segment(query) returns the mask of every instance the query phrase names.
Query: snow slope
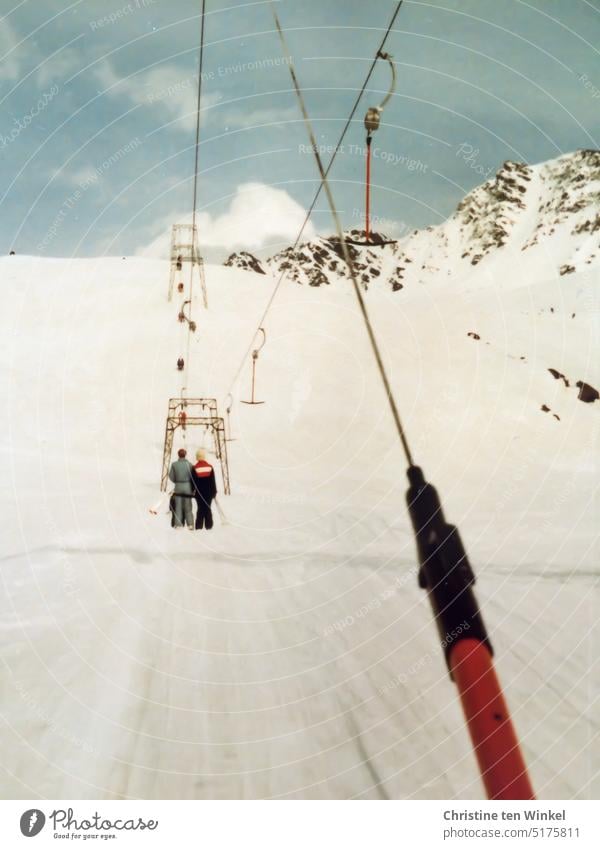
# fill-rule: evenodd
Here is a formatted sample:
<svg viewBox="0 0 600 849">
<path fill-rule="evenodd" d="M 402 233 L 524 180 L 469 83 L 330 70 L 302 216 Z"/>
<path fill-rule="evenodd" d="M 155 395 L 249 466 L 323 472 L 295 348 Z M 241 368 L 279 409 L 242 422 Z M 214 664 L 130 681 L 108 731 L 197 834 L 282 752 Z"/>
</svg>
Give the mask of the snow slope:
<svg viewBox="0 0 600 849">
<path fill-rule="evenodd" d="M 209 533 L 172 532 L 166 515 L 152 517 L 147 508 L 156 500 L 167 400 L 181 389 L 174 362 L 182 350 L 176 303 L 166 303 L 167 264 L 143 259 L 55 260 L 15 257 L 0 260 L 2 291 L 0 378 L 3 398 L 0 452 L 6 480 L 0 509 L 2 598 L 1 640 L 2 794 L 10 798 L 479 798 L 483 793 L 454 688 L 447 675 L 427 600 L 416 584 L 414 545 L 404 504 L 405 471 L 352 292 L 343 280 L 326 287 L 283 286 L 268 319 L 268 339 L 259 362 L 257 392 L 264 406 L 241 406 L 249 390 L 249 362 L 235 391 L 230 455 L 233 495 L 220 498 L 230 523 Z M 598 403 L 578 401 L 577 380 L 598 387 L 598 266 L 504 285 L 503 259 L 496 253 L 469 274 L 440 285 L 393 290 L 383 278 L 366 296 L 417 460 L 441 492 L 449 520 L 458 524 L 478 577 L 477 592 L 495 649 L 497 664 L 540 798 L 595 797 L 593 750 L 597 729 L 594 637 L 597 633 Z M 199 327 L 192 350 L 189 390 L 223 399 L 274 283 L 272 274 L 208 267 L 209 312 L 195 311 Z"/>
</svg>

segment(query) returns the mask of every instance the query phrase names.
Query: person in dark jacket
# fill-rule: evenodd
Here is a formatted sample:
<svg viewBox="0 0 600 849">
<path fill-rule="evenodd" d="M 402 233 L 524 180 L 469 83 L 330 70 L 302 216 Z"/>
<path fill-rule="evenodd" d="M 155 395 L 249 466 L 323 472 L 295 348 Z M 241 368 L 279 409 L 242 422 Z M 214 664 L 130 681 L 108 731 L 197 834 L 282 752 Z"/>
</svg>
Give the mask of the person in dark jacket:
<svg viewBox="0 0 600 849">
<path fill-rule="evenodd" d="M 186 458 L 186 450 L 182 448 L 178 450 L 178 459 L 172 463 L 169 473 L 169 478 L 174 484 L 173 496 L 175 500 L 173 517 L 175 529 L 185 525 L 193 531 L 194 523 L 192 497 L 195 493 L 193 483 L 194 467 Z"/>
<path fill-rule="evenodd" d="M 195 529 L 201 529 L 204 527 L 209 530 L 213 528 L 213 519 L 211 507 L 212 500 L 217 496 L 217 490 L 214 469 L 206 460 L 204 451 L 200 448 L 196 453 L 196 457 L 197 461 L 193 468 L 193 480 L 197 509 L 196 522 Z"/>
</svg>

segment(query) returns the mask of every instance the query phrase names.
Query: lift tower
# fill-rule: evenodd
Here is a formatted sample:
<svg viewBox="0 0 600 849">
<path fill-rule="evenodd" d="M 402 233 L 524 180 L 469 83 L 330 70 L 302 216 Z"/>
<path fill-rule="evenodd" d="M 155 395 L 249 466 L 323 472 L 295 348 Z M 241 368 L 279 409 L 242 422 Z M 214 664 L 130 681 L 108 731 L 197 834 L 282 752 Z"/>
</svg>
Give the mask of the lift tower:
<svg viewBox="0 0 600 849">
<path fill-rule="evenodd" d="M 170 258 L 170 273 L 168 295 L 168 300 L 171 302 L 176 282 L 186 287 L 186 278 L 183 270 L 189 268 L 193 283 L 194 274 L 196 275 L 201 288 L 204 307 L 207 308 L 207 298 L 203 260 L 199 252 L 197 226 L 190 224 L 174 224 L 172 228 Z"/>
</svg>

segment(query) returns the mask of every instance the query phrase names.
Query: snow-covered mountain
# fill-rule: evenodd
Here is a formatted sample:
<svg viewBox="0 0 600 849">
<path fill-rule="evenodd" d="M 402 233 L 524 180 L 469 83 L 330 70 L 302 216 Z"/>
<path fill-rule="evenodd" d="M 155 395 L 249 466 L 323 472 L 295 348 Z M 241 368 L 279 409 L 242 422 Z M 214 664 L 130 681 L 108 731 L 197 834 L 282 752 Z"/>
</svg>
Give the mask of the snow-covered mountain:
<svg viewBox="0 0 600 849">
<path fill-rule="evenodd" d="M 234 253 L 224 262 L 225 267 L 231 267 L 254 272 L 260 274 L 264 274 L 266 273 L 258 259 L 252 254 L 246 251 Z"/>
<path fill-rule="evenodd" d="M 252 361 L 245 356 L 274 288 L 279 261 L 251 271 L 207 265 L 208 311 L 196 292 L 192 309 L 198 327 L 188 349 L 177 300 L 167 302 L 168 263 L 138 258 L 46 259 L 16 256 L 0 259 L 0 459 L 6 483 L 0 491 L 2 794 L 3 798 L 481 798 L 482 786 L 454 686 L 449 679 L 426 595 L 417 585 L 414 540 L 405 505 L 405 465 L 351 286 L 282 285 L 268 315 L 256 376 L 257 406 L 248 406 Z M 592 750 L 597 730 L 590 685 L 598 573 L 598 438 L 600 369 L 598 356 L 597 155 L 578 154 L 529 170 L 507 166 L 496 180 L 472 192 L 447 224 L 372 251 L 374 265 L 366 300 L 414 455 L 441 494 L 448 520 L 458 524 L 477 577 L 476 589 L 495 652 L 495 661 L 539 798 L 597 798 Z M 206 533 L 173 532 L 167 514 L 149 514 L 158 494 L 167 401 L 183 392 L 176 360 L 188 358 L 187 394 L 234 400 L 228 450 L 233 495 L 219 498 L 229 521 Z M 342 264 L 334 244 L 318 239 L 291 270 L 305 284 L 318 269 L 332 284 Z M 203 430 L 189 431 L 174 444 L 212 448 Z M 577 180 L 577 163 L 589 170 L 588 180 Z"/>
<path fill-rule="evenodd" d="M 443 224 L 417 231 L 390 245 L 386 234 L 371 234 L 378 247 L 361 247 L 355 243 L 366 240 L 364 231 L 349 231 L 349 249 L 361 281 L 365 287 L 382 282 L 396 292 L 406 286 L 431 285 L 448 278 L 463 279 L 479 264 L 484 276 L 508 273 L 511 281 L 526 279 L 533 269 L 537 277 L 572 273 L 600 263 L 600 151 L 582 150 L 539 165 L 506 162 L 493 179 L 471 191 L 459 205 L 455 213 Z M 231 256 L 226 264 L 233 267 L 268 270 L 275 273 L 286 271 L 290 280 L 313 286 L 326 285 L 347 274 L 337 237 L 319 237 L 294 249 L 288 248 L 263 262 L 247 253 Z"/>
</svg>

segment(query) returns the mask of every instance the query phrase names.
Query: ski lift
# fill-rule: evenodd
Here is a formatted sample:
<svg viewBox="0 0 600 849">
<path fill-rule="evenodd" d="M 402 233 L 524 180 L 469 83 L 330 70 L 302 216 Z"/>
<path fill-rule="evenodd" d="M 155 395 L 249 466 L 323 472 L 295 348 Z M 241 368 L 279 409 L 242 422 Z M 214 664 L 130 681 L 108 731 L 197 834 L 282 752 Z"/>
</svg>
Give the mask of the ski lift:
<svg viewBox="0 0 600 849">
<path fill-rule="evenodd" d="M 383 110 L 391 98 L 396 86 L 396 73 L 395 66 L 393 62 L 393 57 L 388 53 L 379 50 L 377 57 L 388 61 L 392 74 L 392 81 L 389 90 L 384 99 L 379 106 L 373 107 L 369 107 L 364 120 L 364 124 L 368 134 L 367 138 L 371 137 L 372 133 L 379 129 L 381 117 Z"/>
<path fill-rule="evenodd" d="M 207 453 L 214 453 L 211 449 L 207 443 L 208 439 L 209 426 L 205 425 L 202 430 L 202 434 L 200 447 L 203 452 Z"/>
<path fill-rule="evenodd" d="M 177 361 L 177 368 L 179 371 L 183 371 L 185 363 L 184 364 L 184 360 L 181 356 Z"/>
<path fill-rule="evenodd" d="M 226 423 L 227 421 L 226 434 L 228 434 L 225 438 L 226 442 L 235 441 L 235 438 L 231 436 L 231 427 L 230 416 L 233 404 L 233 398 L 230 392 L 226 399 Z"/>
<path fill-rule="evenodd" d="M 379 239 L 375 241 L 370 241 L 370 214 L 371 150 L 372 134 L 379 129 L 383 110 L 394 93 L 396 86 L 396 72 L 393 60 L 389 53 L 379 51 L 376 57 L 388 61 L 392 74 L 391 84 L 388 92 L 379 106 L 369 107 L 364 119 L 364 125 L 367 131 L 366 144 L 366 180 L 365 225 L 365 242 L 346 238 L 346 243 L 363 247 L 378 247 L 390 244 L 395 244 L 397 240 L 389 240 Z"/>
<path fill-rule="evenodd" d="M 266 342 L 266 332 L 261 326 L 258 331 L 262 336 L 259 346 L 252 351 L 252 375 L 251 396 L 251 400 L 240 402 L 249 405 L 256 405 L 263 404 L 265 401 L 257 401 L 255 398 L 255 386 L 256 368 L 259 354 Z"/>
<path fill-rule="evenodd" d="M 177 288 L 178 293 L 183 293 L 184 291 L 184 286 L 183 282 L 179 282 Z"/>
<path fill-rule="evenodd" d="M 180 310 L 178 314 L 178 320 L 180 323 L 187 322 L 191 332 L 195 332 L 197 328 L 196 322 L 191 320 L 186 316 L 185 311 L 186 305 L 191 304 L 191 300 L 187 299 L 189 300 L 184 301 Z"/>
<path fill-rule="evenodd" d="M 176 269 L 179 271 L 183 270 L 182 269 L 182 257 L 180 254 L 177 258 L 176 265 Z"/>
</svg>

